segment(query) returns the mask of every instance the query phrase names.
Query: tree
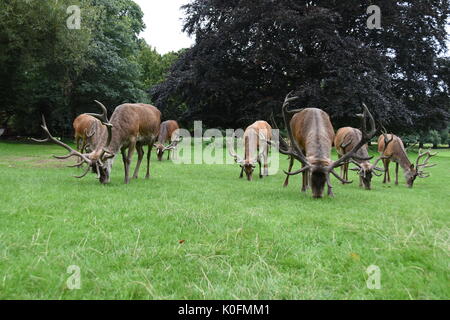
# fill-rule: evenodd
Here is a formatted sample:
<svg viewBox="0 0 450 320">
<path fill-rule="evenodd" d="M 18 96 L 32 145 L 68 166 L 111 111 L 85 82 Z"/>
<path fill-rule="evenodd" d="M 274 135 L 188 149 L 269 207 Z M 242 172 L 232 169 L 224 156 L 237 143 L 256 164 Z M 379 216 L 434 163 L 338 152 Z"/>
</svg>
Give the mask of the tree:
<svg viewBox="0 0 450 320">
<path fill-rule="evenodd" d="M 367 103 L 377 119 L 393 130 L 407 131 L 413 128 L 442 127 L 449 117 L 449 90 L 448 75 L 442 65 L 449 61 L 438 57 L 445 51 L 445 26 L 448 15 L 449 1 L 427 1 L 422 4 L 411 1 L 379 1 L 383 16 L 383 30 L 369 30 L 366 26 L 368 1 L 296 1 L 251 0 L 247 1 L 195 0 L 184 7 L 186 14 L 184 31 L 196 37 L 196 45 L 187 50 L 174 65 L 166 81 L 152 88 L 151 93 L 158 107 L 166 109 L 176 108 L 180 100 L 188 104 L 188 110 L 181 116 L 187 119 L 201 119 L 211 126 L 227 126 L 244 125 L 259 118 L 267 118 L 272 111 L 278 112 L 285 94 L 294 89 L 301 98 L 296 106 L 322 108 L 330 114 L 336 127 L 344 125 L 358 125 L 357 119 L 353 115 L 360 112 L 361 101 Z"/>
<path fill-rule="evenodd" d="M 131 0 L 120 0 L 116 1 L 98 0 L 25 1 L 19 0 L 4 0 L 0 4 L 0 89 L 2 93 L 0 107 L 11 119 L 14 130 L 22 135 L 40 134 L 39 119 L 42 112 L 55 133 L 66 136 L 71 134 L 71 122 L 78 113 L 97 110 L 93 100 L 100 100 L 112 108 L 124 102 L 148 102 L 149 98 L 141 81 L 141 68 L 137 60 L 141 45 L 138 35 L 144 28 L 143 14 L 138 5 Z M 67 7 L 75 4 L 81 8 L 82 21 L 80 30 L 71 30 L 66 27 Z"/>
</svg>

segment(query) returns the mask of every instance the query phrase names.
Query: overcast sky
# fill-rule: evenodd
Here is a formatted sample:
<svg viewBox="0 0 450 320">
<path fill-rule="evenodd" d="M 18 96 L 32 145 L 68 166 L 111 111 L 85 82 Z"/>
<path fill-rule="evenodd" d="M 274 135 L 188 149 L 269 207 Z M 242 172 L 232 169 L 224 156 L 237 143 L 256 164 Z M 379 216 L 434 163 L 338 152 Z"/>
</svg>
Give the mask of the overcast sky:
<svg viewBox="0 0 450 320">
<path fill-rule="evenodd" d="M 194 40 L 189 38 L 186 34 L 182 33 L 182 23 L 183 13 L 180 9 L 181 6 L 189 2 L 189 0 L 133 0 L 139 4 L 144 14 L 144 21 L 146 25 L 146 30 L 139 36 L 143 37 L 150 46 L 155 47 L 160 54 L 164 54 L 170 51 L 177 51 L 180 49 L 190 47 L 194 42 Z"/>
</svg>

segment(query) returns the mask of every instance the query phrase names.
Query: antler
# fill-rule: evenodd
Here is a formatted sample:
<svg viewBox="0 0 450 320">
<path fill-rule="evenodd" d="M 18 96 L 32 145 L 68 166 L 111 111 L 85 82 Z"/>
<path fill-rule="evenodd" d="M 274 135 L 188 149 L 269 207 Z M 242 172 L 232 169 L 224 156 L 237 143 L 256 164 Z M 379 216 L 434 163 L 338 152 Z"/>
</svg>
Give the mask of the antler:
<svg viewBox="0 0 450 320">
<path fill-rule="evenodd" d="M 307 170 L 310 166 L 310 165 L 307 159 L 304 155 L 293 136 L 290 125 L 290 119 L 287 118 L 288 114 L 294 114 L 299 112 L 304 109 L 298 109 L 289 111 L 287 108 L 291 102 L 297 100 L 299 96 L 292 96 L 292 91 L 287 94 L 287 95 L 283 104 L 282 108 L 282 112 L 285 125 L 288 132 L 289 138 L 291 142 L 291 146 L 288 146 L 286 142 L 280 137 L 280 145 L 279 152 L 283 154 L 291 156 L 301 162 L 304 166 L 303 170 Z"/>
<path fill-rule="evenodd" d="M 288 154 L 290 148 L 288 143 L 282 138 L 280 134 L 278 135 L 279 141 L 279 143 L 278 148 L 280 153 L 284 154 Z M 270 120 L 271 118 L 272 126 L 273 128 L 279 130 L 279 129 L 274 118 L 273 113 L 271 113 Z M 269 145 L 274 146 L 274 142 L 272 141 L 266 140 L 266 141 Z M 282 151 L 281 149 L 283 149 L 283 153 Z"/>
<path fill-rule="evenodd" d="M 362 129 L 362 134 L 361 139 L 357 145 L 349 152 L 344 155 L 336 161 L 331 164 L 328 168 L 329 171 L 332 172 L 334 168 L 338 167 L 353 158 L 356 152 L 369 141 L 373 138 L 377 131 L 373 117 L 365 104 L 363 102 L 363 106 Z M 368 133 L 367 131 L 366 122 L 368 117 L 371 129 Z M 372 157 L 368 158 L 362 160 L 370 160 Z"/>
<path fill-rule="evenodd" d="M 69 154 L 65 156 L 53 156 L 54 158 L 62 160 L 70 158 L 75 156 L 81 158 L 81 161 L 74 166 L 81 166 L 81 164 L 86 163 L 89 165 L 86 171 L 83 175 L 74 177 L 78 178 L 82 178 L 87 175 L 90 169 L 92 162 L 87 156 L 77 151 L 61 141 L 52 136 L 46 124 L 46 121 L 44 115 L 42 115 L 42 123 L 41 127 L 45 132 L 47 134 L 47 138 L 42 140 L 32 139 L 34 141 L 40 143 L 48 142 L 52 142 L 64 148 L 69 151 Z"/>
<path fill-rule="evenodd" d="M 423 168 L 424 169 L 429 168 L 436 166 L 436 164 L 428 164 L 428 160 L 429 161 L 431 157 L 435 156 L 439 153 L 431 153 L 431 149 L 426 152 L 422 152 L 421 148 L 419 151 L 419 155 L 416 161 L 416 170 L 418 174 L 419 177 L 424 178 L 429 177 L 429 173 L 424 172 Z M 422 164 L 419 164 L 420 160 L 425 156 L 427 156 Z"/>
<path fill-rule="evenodd" d="M 183 140 L 183 137 L 181 136 L 176 139 L 177 140 L 172 141 L 172 143 L 166 147 L 164 147 L 163 151 L 170 150 L 171 150 L 175 149 L 178 144 Z"/>
<path fill-rule="evenodd" d="M 106 148 L 108 148 L 111 142 L 112 138 L 112 129 L 113 125 L 109 122 L 107 115 L 107 109 L 103 104 L 96 100 L 94 100 L 101 108 L 103 112 L 102 114 L 90 113 L 86 113 L 89 115 L 94 117 L 98 119 L 102 122 L 103 125 L 105 125 L 108 131 L 108 137 L 106 145 Z"/>
</svg>

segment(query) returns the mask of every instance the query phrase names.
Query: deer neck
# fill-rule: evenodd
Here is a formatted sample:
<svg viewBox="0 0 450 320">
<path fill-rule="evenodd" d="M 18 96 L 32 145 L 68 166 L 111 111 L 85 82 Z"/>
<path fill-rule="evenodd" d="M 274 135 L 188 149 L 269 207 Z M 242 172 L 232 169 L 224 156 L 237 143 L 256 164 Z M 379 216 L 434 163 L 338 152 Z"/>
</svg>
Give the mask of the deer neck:
<svg viewBox="0 0 450 320">
<path fill-rule="evenodd" d="M 158 143 L 162 145 L 167 140 L 168 136 L 168 130 L 166 125 L 162 125 L 160 130 L 158 138 Z"/>
<path fill-rule="evenodd" d="M 123 144 L 122 133 L 123 131 L 120 125 L 117 123 L 112 122 L 113 125 L 111 141 L 108 147 L 106 144 L 107 144 L 108 136 L 108 130 L 105 128 L 102 134 L 101 141 L 98 146 L 95 153 L 99 152 L 101 153 L 104 149 L 113 154 L 117 154 L 120 150 Z"/>
<path fill-rule="evenodd" d="M 398 155 L 397 160 L 397 161 L 402 168 L 405 172 L 409 172 L 411 170 L 411 166 L 412 164 L 407 156 L 406 151 L 403 149 L 401 149 Z"/>
</svg>

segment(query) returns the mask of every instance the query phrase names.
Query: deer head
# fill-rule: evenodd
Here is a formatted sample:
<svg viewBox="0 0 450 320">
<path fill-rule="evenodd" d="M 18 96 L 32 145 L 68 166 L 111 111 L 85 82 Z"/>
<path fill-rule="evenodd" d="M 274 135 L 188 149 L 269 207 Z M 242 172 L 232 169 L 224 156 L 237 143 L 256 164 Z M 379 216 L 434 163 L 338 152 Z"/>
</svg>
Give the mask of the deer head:
<svg viewBox="0 0 450 320">
<path fill-rule="evenodd" d="M 253 181 L 253 173 L 257 163 L 259 159 L 262 159 L 264 151 L 264 149 L 262 146 L 258 155 L 254 158 L 243 158 L 239 156 L 236 152 L 234 148 L 234 143 L 228 143 L 228 148 L 229 153 L 234 159 L 236 163 L 240 165 L 241 168 L 246 175 L 248 181 Z M 248 145 L 244 143 L 244 148 L 251 148 L 256 146 L 257 141 L 249 141 Z M 260 146 L 263 142 L 266 143 L 264 135 L 261 133 L 255 136 L 256 139 L 260 138 Z"/>
<path fill-rule="evenodd" d="M 349 161 L 357 167 L 349 169 L 357 172 L 360 177 L 365 189 L 367 190 L 371 190 L 371 180 L 374 175 L 378 177 L 382 175 L 382 174 L 378 172 L 384 172 L 384 169 L 379 168 L 378 165 L 379 161 L 389 158 L 385 156 L 379 156 L 372 165 L 369 161 L 364 161 L 358 162 L 352 159 Z M 392 136 L 389 140 L 387 133 L 383 132 L 385 142 L 384 147 L 385 151 L 387 147 L 393 140 Z M 343 149 L 345 151 L 345 145 Z"/>
<path fill-rule="evenodd" d="M 286 97 L 282 107 L 283 118 L 286 126 L 291 143 L 291 147 L 282 139 L 280 139 L 280 152 L 293 157 L 302 163 L 303 167 L 299 170 L 291 173 L 285 172 L 288 175 L 295 175 L 306 172 L 308 175 L 314 199 L 323 197 L 325 185 L 328 185 L 329 195 L 332 196 L 331 174 L 345 184 L 353 183 L 342 178 L 336 173 L 334 169 L 341 166 L 352 159 L 357 159 L 363 161 L 367 161 L 372 158 L 360 158 L 356 156 L 356 152 L 370 140 L 375 135 L 377 131 L 374 120 L 366 105 L 363 103 L 362 126 L 362 135 L 360 140 L 351 151 L 344 155 L 336 161 L 329 159 L 320 159 L 312 157 L 307 157 L 306 158 L 294 137 L 290 126 L 288 114 L 296 114 L 300 110 L 287 110 L 290 103 L 299 98 L 292 96 L 290 92 Z M 370 131 L 367 132 L 366 121 L 369 121 L 371 127 Z"/>
<path fill-rule="evenodd" d="M 412 188 L 415 181 L 417 177 L 422 178 L 427 178 L 431 175 L 423 170 L 429 168 L 436 166 L 436 164 L 428 164 L 428 163 L 431 158 L 432 157 L 437 155 L 437 151 L 436 153 L 431 153 L 431 149 L 423 153 L 421 149 L 420 148 L 418 157 L 416 160 L 415 165 L 411 163 L 410 170 L 405 171 L 405 173 L 406 183 L 409 188 Z M 426 157 L 422 163 L 420 163 L 421 160 L 421 159 L 426 156 Z"/>
<path fill-rule="evenodd" d="M 170 150 L 174 150 L 177 146 L 182 140 L 182 137 L 180 137 L 173 141 L 172 141 L 170 145 L 165 146 L 161 143 L 157 143 L 153 145 L 156 149 L 158 161 L 162 161 L 163 156 L 164 152 Z"/>
<path fill-rule="evenodd" d="M 105 184 L 110 182 L 110 174 L 112 165 L 111 160 L 115 155 L 107 150 L 111 142 L 112 136 L 112 126 L 107 117 L 107 110 L 105 106 L 99 102 L 95 101 L 102 108 L 103 114 L 89 114 L 99 119 L 107 129 L 107 138 L 98 148 L 89 154 L 83 154 L 74 149 L 62 142 L 52 136 L 46 124 L 45 118 L 42 114 L 42 123 L 41 127 L 47 135 L 47 138 L 43 140 L 32 139 L 33 141 L 41 143 L 46 142 L 52 142 L 66 149 L 70 153 L 64 156 L 52 156 L 57 159 L 67 159 L 73 157 L 78 158 L 78 163 L 68 167 L 80 167 L 84 164 L 88 164 L 87 168 L 83 174 L 75 177 L 80 179 L 86 176 L 91 170 L 91 169 L 97 172 L 100 183 Z"/>
</svg>

